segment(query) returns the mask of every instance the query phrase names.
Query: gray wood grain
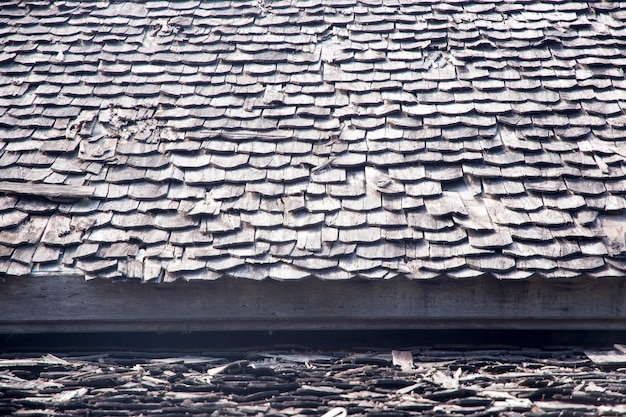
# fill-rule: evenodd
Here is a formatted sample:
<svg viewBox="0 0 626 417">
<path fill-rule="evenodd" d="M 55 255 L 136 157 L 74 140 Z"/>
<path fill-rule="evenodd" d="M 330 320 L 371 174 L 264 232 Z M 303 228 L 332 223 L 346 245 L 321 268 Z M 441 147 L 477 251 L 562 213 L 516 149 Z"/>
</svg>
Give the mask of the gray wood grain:
<svg viewBox="0 0 626 417">
<path fill-rule="evenodd" d="M 95 189 L 94 187 L 84 186 L 78 186 L 35 183 L 25 183 L 13 181 L 0 181 L 0 193 L 19 195 L 25 195 L 42 196 L 48 198 L 71 199 L 78 199 L 87 198 L 93 196 Z"/>
<path fill-rule="evenodd" d="M 155 285 L 136 282 L 117 283 L 107 280 L 86 281 L 76 276 L 42 276 L 23 278 L 5 278 L 0 285 L 0 333 L 97 331 L 155 331 L 315 329 L 482 328 L 549 329 L 626 329 L 626 283 L 623 278 L 550 280 L 531 278 L 519 281 L 488 279 L 455 280 L 448 278 L 417 280 L 396 279 L 375 281 L 359 280 L 323 281 L 315 278 L 280 282 L 272 280 L 223 279 L 207 282 L 178 282 Z"/>
</svg>

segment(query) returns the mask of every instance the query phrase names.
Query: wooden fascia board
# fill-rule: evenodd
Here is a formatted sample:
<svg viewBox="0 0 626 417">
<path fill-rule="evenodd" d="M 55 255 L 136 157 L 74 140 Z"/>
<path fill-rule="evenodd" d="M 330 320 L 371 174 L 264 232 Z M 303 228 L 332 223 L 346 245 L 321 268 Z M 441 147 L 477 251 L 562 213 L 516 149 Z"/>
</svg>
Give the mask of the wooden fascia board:
<svg viewBox="0 0 626 417">
<path fill-rule="evenodd" d="M 456 328 L 529 329 L 597 329 L 626 330 L 626 282 L 623 278 L 550 280 L 537 278 L 515 281 L 502 281 L 494 279 L 455 280 L 447 278 L 419 281 L 400 279 L 385 281 L 350 280 L 346 281 L 324 281 L 313 279 L 288 282 L 224 279 L 207 282 L 178 282 L 165 284 L 117 283 L 106 280 L 85 281 L 75 276 L 7 278 L 0 285 L 0 333 L 132 331 L 286 330 L 379 329 L 452 329 Z"/>
</svg>

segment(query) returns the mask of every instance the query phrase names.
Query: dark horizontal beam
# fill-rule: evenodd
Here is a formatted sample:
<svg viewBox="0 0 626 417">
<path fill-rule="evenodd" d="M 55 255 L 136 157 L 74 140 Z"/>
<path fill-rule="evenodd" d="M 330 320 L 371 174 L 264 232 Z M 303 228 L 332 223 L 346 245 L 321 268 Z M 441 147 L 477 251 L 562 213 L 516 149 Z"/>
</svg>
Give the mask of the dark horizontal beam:
<svg viewBox="0 0 626 417">
<path fill-rule="evenodd" d="M 178 352 L 200 352 L 211 357 L 217 352 L 244 353 L 262 350 L 347 350 L 358 351 L 375 349 L 380 350 L 411 350 L 418 347 L 456 350 L 471 349 L 497 349 L 518 347 L 539 348 L 572 346 L 581 347 L 604 348 L 626 339 L 626 331 L 537 330 L 479 329 L 469 329 L 363 330 L 317 331 L 313 330 L 297 331 L 214 331 L 201 332 L 104 332 L 0 334 L 0 349 L 3 353 L 18 352 L 22 354 L 26 352 L 49 353 L 121 351 L 131 355 L 137 352 L 154 352 L 161 356 Z"/>
<path fill-rule="evenodd" d="M 446 278 L 420 281 L 402 279 L 386 281 L 323 281 L 315 279 L 287 282 L 225 279 L 207 282 L 178 282 L 165 284 L 117 283 L 105 280 L 86 281 L 74 276 L 7 278 L 0 285 L 0 333 L 135 331 L 158 331 L 291 330 L 391 329 L 530 329 L 626 330 L 626 281 L 621 278 L 556 280 L 534 279 L 515 281 L 502 281 L 494 279 L 456 280 Z"/>
</svg>

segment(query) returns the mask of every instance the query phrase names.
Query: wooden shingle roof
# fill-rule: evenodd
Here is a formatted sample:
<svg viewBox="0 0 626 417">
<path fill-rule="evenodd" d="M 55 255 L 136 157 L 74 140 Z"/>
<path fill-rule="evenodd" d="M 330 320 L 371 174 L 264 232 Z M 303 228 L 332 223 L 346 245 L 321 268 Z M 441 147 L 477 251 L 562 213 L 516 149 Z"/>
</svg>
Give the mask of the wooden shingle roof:
<svg viewBox="0 0 626 417">
<path fill-rule="evenodd" d="M 237 278 L 291 280 L 314 276 L 325 280 L 439 277 L 467 278 L 491 275 L 505 280 L 532 277 L 620 276 L 624 274 L 626 183 L 626 114 L 626 4 L 618 2 L 552 1 L 307 0 L 273 1 L 15 1 L 0 1 L 0 276 L 76 273 L 92 278 L 157 280 Z"/>
</svg>

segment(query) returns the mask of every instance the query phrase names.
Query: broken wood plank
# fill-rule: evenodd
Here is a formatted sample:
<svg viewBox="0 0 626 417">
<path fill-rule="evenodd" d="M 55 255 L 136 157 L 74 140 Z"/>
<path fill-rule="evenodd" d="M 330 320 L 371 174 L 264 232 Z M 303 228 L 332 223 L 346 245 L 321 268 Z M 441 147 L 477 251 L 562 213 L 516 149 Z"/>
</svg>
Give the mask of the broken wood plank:
<svg viewBox="0 0 626 417">
<path fill-rule="evenodd" d="M 93 196 L 96 188 L 88 186 L 79 186 L 35 183 L 26 183 L 14 181 L 0 181 L 0 193 L 9 194 L 25 195 L 40 196 L 51 199 L 71 199 L 71 200 L 88 198 Z"/>
<path fill-rule="evenodd" d="M 40 358 L 32 359 L 34 358 L 18 359 L 0 359 L 0 368 L 22 367 L 56 365 L 70 365 L 67 361 L 51 354 L 47 354 Z"/>
<path fill-rule="evenodd" d="M 586 356 L 594 363 L 598 365 L 626 365 L 626 354 L 612 350 L 609 351 L 585 351 Z"/>
</svg>

